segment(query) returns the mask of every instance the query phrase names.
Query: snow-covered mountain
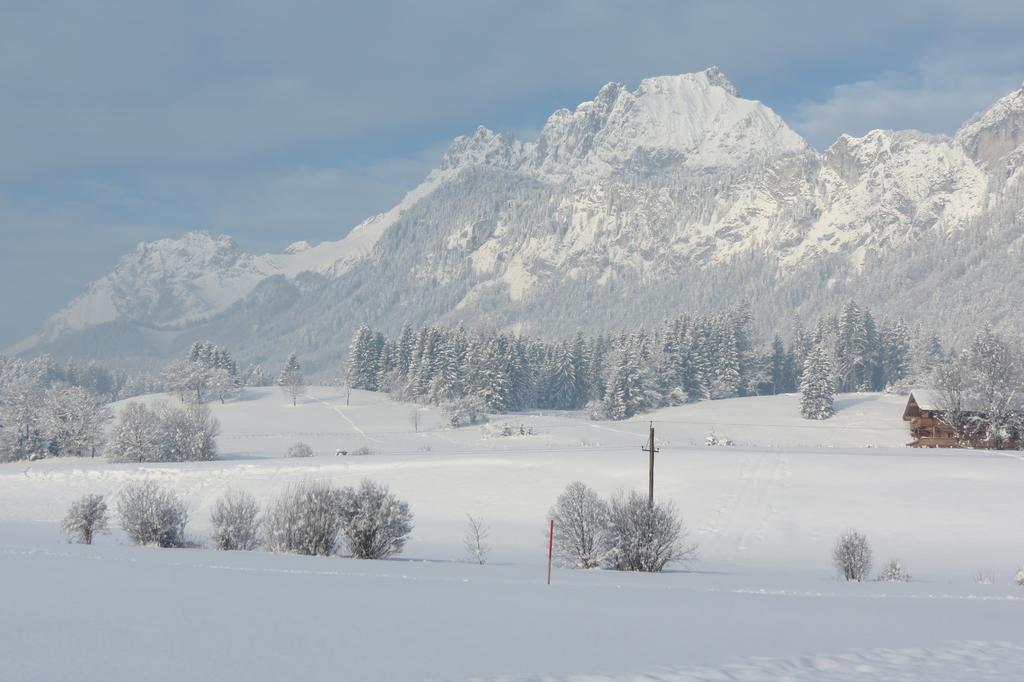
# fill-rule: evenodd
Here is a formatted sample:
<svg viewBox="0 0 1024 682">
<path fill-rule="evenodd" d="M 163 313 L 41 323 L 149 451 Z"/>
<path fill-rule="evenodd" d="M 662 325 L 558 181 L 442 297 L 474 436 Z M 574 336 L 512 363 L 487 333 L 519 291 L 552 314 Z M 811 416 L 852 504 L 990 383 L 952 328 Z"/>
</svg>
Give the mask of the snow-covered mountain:
<svg viewBox="0 0 1024 682">
<path fill-rule="evenodd" d="M 886 314 L 926 320 L 955 335 L 959 325 L 985 320 L 1006 326 L 1022 321 L 1015 295 L 1021 252 L 1024 205 L 1024 87 L 968 121 L 953 137 L 877 129 L 858 139 L 844 134 L 823 153 L 815 151 L 765 104 L 742 98 L 718 68 L 697 73 L 646 79 L 634 90 L 613 82 L 601 88 L 594 100 L 553 113 L 535 141 L 526 142 L 482 128 L 455 140 L 436 169 L 393 210 L 364 222 L 342 240 L 311 247 L 299 241 L 282 254 L 257 256 L 242 253 L 230 238 L 197 233 L 141 246 L 19 347 L 68 354 L 163 355 L 201 336 L 229 344 L 244 359 L 275 361 L 288 350 L 302 351 L 315 369 L 325 371 L 341 358 L 352 329 L 364 321 L 391 329 L 405 320 L 467 321 L 555 336 L 582 327 L 605 328 L 647 322 L 682 309 L 709 309 L 749 300 L 762 323 L 796 311 L 815 315 L 852 296 Z M 987 306 L 976 305 L 982 289 Z"/>
</svg>

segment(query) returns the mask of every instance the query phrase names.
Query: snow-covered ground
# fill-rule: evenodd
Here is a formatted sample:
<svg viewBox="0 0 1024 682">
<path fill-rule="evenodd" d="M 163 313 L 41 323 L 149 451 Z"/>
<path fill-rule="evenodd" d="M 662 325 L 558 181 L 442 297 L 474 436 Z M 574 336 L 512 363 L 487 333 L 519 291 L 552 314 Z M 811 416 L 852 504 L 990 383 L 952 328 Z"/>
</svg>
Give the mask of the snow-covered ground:
<svg viewBox="0 0 1024 682">
<path fill-rule="evenodd" d="M 839 397 L 836 418 L 818 424 L 798 418 L 796 396 L 739 399 L 668 408 L 627 423 L 591 422 L 571 413 L 505 415 L 488 426 L 449 430 L 436 411 L 421 407 L 418 433 L 409 417 L 415 408 L 369 393 L 314 387 L 296 408 L 276 389 L 249 389 L 239 401 L 213 407 L 222 424 L 221 461 L 189 464 L 116 464 L 84 459 L 0 465 L 0 602 L 6 634 L 0 638 L 0 680 L 125 679 L 169 680 L 626 679 L 698 680 L 711 679 L 1014 679 L 1024 663 L 1024 590 L 1010 581 L 1024 559 L 1019 523 L 1024 516 L 1024 458 L 1015 453 L 913 450 L 901 446 L 909 440 L 898 395 L 854 394 Z M 344 486 L 368 477 L 388 484 L 416 513 L 416 529 L 402 557 L 385 562 L 130 547 L 118 529 L 89 548 L 65 544 L 58 523 L 71 499 L 87 492 L 115 494 L 129 479 L 153 478 L 187 497 L 192 515 L 190 533 L 203 540 L 212 503 L 228 488 L 244 488 L 266 502 L 292 481 L 324 477 Z M 556 569 L 552 587 L 543 585 L 547 510 L 566 483 L 580 478 L 603 494 L 647 485 L 647 459 L 640 447 L 654 418 L 659 446 L 656 495 L 676 502 L 700 548 L 700 560 L 658 576 Z M 900 557 L 915 579 L 908 584 L 837 582 L 829 560 L 834 537 L 847 526 L 861 529 L 874 545 L 876 570 L 888 557 Z M 465 563 L 462 540 L 467 512 L 491 525 L 492 561 L 484 567 Z M 284 460 L 283 452 L 298 439 L 312 445 L 316 457 Z M 495 422 L 529 426 L 535 435 L 500 437 Z M 706 447 L 703 439 L 711 431 L 737 445 Z M 373 454 L 341 457 L 333 453 L 363 446 Z M 992 585 L 975 584 L 979 571 L 993 575 Z"/>
</svg>

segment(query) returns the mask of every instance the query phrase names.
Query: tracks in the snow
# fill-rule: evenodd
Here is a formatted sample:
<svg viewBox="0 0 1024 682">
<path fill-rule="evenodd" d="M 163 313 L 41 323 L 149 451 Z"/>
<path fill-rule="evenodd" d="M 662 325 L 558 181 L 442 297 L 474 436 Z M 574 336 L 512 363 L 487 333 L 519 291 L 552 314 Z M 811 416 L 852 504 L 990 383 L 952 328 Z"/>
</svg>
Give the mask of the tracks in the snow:
<svg viewBox="0 0 1024 682">
<path fill-rule="evenodd" d="M 789 484 L 790 466 L 788 458 L 781 452 L 757 452 L 743 455 L 738 464 L 736 484 L 719 498 L 711 517 L 697 532 L 703 537 L 704 555 L 715 555 L 720 559 L 731 561 L 757 543 L 763 542 L 772 519 L 785 503 L 785 491 Z"/>
</svg>

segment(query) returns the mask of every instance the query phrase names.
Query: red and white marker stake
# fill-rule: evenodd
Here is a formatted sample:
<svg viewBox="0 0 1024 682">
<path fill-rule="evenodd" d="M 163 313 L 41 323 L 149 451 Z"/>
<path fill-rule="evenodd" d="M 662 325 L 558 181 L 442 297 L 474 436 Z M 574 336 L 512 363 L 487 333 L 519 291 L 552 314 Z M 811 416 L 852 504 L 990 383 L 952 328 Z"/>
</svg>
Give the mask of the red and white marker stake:
<svg viewBox="0 0 1024 682">
<path fill-rule="evenodd" d="M 547 584 L 550 585 L 551 581 L 552 568 L 553 538 L 554 520 L 551 518 L 549 528 L 549 549 L 547 569 Z"/>
</svg>

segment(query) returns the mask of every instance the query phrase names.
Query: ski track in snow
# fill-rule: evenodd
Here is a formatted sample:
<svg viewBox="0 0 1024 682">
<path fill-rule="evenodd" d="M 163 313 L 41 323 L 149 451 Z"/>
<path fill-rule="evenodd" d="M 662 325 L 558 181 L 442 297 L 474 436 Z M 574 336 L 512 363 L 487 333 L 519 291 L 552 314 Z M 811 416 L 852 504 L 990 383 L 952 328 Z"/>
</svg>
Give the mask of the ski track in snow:
<svg viewBox="0 0 1024 682">
<path fill-rule="evenodd" d="M 339 415 L 358 433 L 366 440 L 380 444 L 384 444 L 384 441 L 370 436 L 353 421 L 340 407 L 341 406 L 334 405 L 318 397 L 313 396 L 313 399 L 320 403 Z"/>
<path fill-rule="evenodd" d="M 502 677 L 491 678 L 491 682 L 716 682 L 739 681 L 749 682 L 788 681 L 843 682 L 885 680 L 932 682 L 980 682 L 1019 679 L 1024 666 L 1024 645 L 1009 642 L 964 641 L 950 643 L 940 648 L 869 649 L 786 658 L 756 657 L 718 667 L 681 668 L 620 676 L 582 674 L 565 677 L 548 676 Z"/>
<path fill-rule="evenodd" d="M 718 499 L 711 517 L 697 532 L 699 536 L 711 536 L 710 553 L 717 555 L 724 537 L 735 538 L 723 558 L 731 562 L 736 559 L 737 554 L 745 552 L 753 542 L 763 542 L 771 520 L 779 511 L 790 474 L 789 460 L 783 452 L 750 453 L 740 460 L 735 487 Z"/>
</svg>

